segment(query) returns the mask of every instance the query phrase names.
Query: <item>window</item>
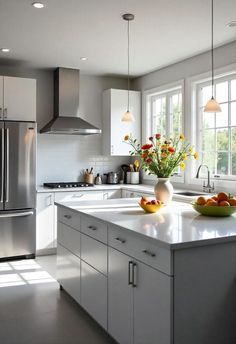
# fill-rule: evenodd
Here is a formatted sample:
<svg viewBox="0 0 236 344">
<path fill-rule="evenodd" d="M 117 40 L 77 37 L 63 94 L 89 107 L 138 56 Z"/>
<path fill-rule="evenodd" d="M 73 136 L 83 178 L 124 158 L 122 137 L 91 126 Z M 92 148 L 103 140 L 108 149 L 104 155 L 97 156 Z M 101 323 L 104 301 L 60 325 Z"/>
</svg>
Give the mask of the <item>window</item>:
<svg viewBox="0 0 236 344">
<path fill-rule="evenodd" d="M 155 134 L 155 133 L 159 133 L 164 136 L 169 137 L 174 135 L 178 135 L 184 131 L 183 126 L 183 81 L 179 81 L 179 82 L 169 85 L 155 89 L 146 91 L 144 94 L 144 102 L 146 106 L 146 111 L 143 119 L 145 124 L 143 136 L 143 142 L 147 141 L 147 138 Z M 179 169 L 176 171 L 176 175 L 172 180 L 178 182 L 183 182 L 183 172 L 182 174 Z M 146 177 L 151 179 L 154 177 Z"/>
<path fill-rule="evenodd" d="M 151 130 L 150 135 L 157 133 L 160 133 L 165 136 L 169 137 L 173 135 L 180 134 L 182 131 L 182 119 L 183 121 L 182 114 L 182 88 L 177 88 L 177 89 L 166 91 L 159 93 L 154 94 L 150 97 L 151 115 Z"/>
<path fill-rule="evenodd" d="M 197 136 L 196 140 L 197 144 L 197 148 L 200 154 L 200 162 L 208 165 L 212 174 L 216 177 L 226 179 L 235 179 L 236 175 L 236 74 L 223 77 L 216 79 L 214 88 L 217 101 L 221 104 L 222 113 L 204 113 L 204 107 L 206 103 L 211 97 L 211 82 L 209 81 L 198 84 L 197 89 Z"/>
</svg>

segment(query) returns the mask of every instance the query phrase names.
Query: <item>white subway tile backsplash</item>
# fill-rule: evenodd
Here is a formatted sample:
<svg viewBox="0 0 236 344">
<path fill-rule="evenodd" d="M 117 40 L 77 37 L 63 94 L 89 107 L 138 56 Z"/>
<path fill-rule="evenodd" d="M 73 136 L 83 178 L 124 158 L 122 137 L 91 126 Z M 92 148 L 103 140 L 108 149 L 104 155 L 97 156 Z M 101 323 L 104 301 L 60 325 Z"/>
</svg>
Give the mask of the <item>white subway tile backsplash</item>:
<svg viewBox="0 0 236 344">
<path fill-rule="evenodd" d="M 45 182 L 56 181 L 72 181 L 83 180 L 83 175 L 86 168 L 94 167 L 94 176 L 97 172 L 101 174 L 111 171 L 118 171 L 121 164 L 130 162 L 130 157 L 110 157 L 101 155 L 101 136 L 91 136 L 87 137 L 81 136 L 51 135 L 42 135 L 38 135 L 37 150 L 37 184 L 40 185 Z"/>
</svg>

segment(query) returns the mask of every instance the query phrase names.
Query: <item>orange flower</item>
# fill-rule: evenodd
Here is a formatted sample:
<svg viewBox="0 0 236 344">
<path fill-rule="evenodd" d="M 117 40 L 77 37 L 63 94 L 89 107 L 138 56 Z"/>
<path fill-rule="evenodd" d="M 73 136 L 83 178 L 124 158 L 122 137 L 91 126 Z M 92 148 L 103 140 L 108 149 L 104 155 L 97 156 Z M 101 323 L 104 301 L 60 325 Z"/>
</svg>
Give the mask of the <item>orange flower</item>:
<svg viewBox="0 0 236 344">
<path fill-rule="evenodd" d="M 199 157 L 199 156 L 198 152 L 195 152 L 194 155 L 194 159 L 196 159 L 196 161 Z"/>
<path fill-rule="evenodd" d="M 146 152 L 142 154 L 141 157 L 142 159 L 146 159 L 148 155 L 148 153 Z"/>
<path fill-rule="evenodd" d="M 129 139 L 129 135 L 125 135 L 124 137 L 124 141 L 128 141 Z"/>
</svg>

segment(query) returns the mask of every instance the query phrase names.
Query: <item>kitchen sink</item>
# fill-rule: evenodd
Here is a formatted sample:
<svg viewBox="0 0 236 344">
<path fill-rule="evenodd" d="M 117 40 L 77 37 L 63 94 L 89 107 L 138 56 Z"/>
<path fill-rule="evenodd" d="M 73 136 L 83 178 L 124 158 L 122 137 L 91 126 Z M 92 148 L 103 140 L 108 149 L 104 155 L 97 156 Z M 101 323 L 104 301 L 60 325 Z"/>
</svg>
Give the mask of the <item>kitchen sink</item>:
<svg viewBox="0 0 236 344">
<path fill-rule="evenodd" d="M 195 192 L 187 191 L 181 191 L 173 193 L 176 195 L 188 196 L 190 197 L 203 195 L 204 193 Z"/>
</svg>

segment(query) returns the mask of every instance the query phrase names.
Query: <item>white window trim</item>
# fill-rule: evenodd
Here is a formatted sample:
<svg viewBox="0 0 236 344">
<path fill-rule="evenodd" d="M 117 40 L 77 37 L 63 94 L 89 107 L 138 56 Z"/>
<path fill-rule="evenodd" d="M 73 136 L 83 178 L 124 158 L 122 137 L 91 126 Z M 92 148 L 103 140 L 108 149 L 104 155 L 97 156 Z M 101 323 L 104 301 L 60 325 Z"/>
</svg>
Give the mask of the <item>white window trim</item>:
<svg viewBox="0 0 236 344">
<path fill-rule="evenodd" d="M 141 132 L 142 140 L 142 144 L 146 143 L 150 136 L 151 130 L 150 125 L 151 127 L 150 108 L 150 101 L 152 97 L 156 95 L 157 92 L 159 95 L 179 89 L 183 90 L 182 91 L 182 127 L 185 133 L 185 111 L 184 113 L 185 105 L 185 83 L 184 79 L 182 79 L 177 81 L 150 89 L 146 90 L 142 92 L 142 134 Z M 185 173 L 181 176 L 174 176 L 171 178 L 171 182 L 183 184 L 185 181 Z M 157 177 L 153 175 L 148 175 L 145 173 L 143 173 L 143 180 L 148 182 L 157 180 Z M 148 127 L 148 122 L 150 124 Z"/>
<path fill-rule="evenodd" d="M 186 116 L 186 126 L 189 130 L 191 133 L 191 142 L 196 146 L 196 138 L 197 122 L 196 118 L 197 114 L 197 85 L 209 81 L 211 77 L 211 71 L 205 73 L 199 74 L 192 77 L 186 79 L 186 92 L 185 96 L 186 98 L 185 105 L 186 113 L 192 114 L 190 117 Z M 190 187 L 196 188 L 196 186 L 202 186 L 204 180 L 207 180 L 204 176 L 196 180 L 196 168 L 200 163 L 197 161 L 192 161 L 192 163 L 187 167 L 189 167 L 185 174 L 185 178 L 186 184 Z M 227 178 L 220 179 L 211 175 L 211 180 L 214 182 L 216 190 L 222 190 L 222 188 L 226 191 L 232 192 L 236 192 L 236 184 L 234 179 L 227 180 Z M 215 78 L 221 78 L 229 76 L 236 73 L 236 63 L 219 68 L 215 69 Z M 187 129 L 186 134 L 188 130 Z"/>
</svg>

